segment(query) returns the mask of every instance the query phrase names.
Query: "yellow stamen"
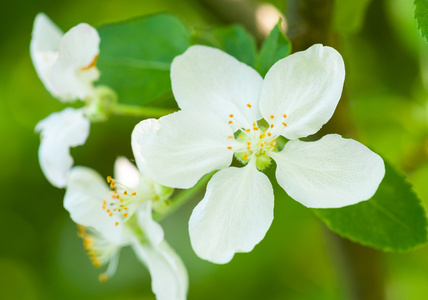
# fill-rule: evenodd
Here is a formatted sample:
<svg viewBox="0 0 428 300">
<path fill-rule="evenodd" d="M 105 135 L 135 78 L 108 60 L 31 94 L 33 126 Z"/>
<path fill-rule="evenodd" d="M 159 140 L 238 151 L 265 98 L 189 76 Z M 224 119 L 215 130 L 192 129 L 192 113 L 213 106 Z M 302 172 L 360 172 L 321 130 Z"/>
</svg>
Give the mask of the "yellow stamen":
<svg viewBox="0 0 428 300">
<path fill-rule="evenodd" d="M 247 159 L 248 157 L 247 153 L 246 155 L 245 153 L 243 156 L 243 159 Z"/>
<path fill-rule="evenodd" d="M 288 116 L 285 114 L 283 114 L 283 117 L 286 118 Z"/>
<path fill-rule="evenodd" d="M 93 67 L 95 67 L 98 57 L 98 55 L 96 55 L 90 64 L 84 67 L 80 68 L 82 71 L 86 71 Z"/>
<path fill-rule="evenodd" d="M 251 104 L 247 104 L 247 107 L 251 108 L 252 107 Z"/>
<path fill-rule="evenodd" d="M 274 115 L 272 115 L 271 114 L 270 119 L 274 119 Z"/>
<path fill-rule="evenodd" d="M 227 146 L 227 149 L 231 150 L 233 148 L 231 146 Z"/>
<path fill-rule="evenodd" d="M 282 126 L 283 124 L 286 128 L 287 124 L 284 122 L 282 122 Z"/>
<path fill-rule="evenodd" d="M 235 115 L 231 114 L 229 116 L 230 118 L 234 118 L 232 117 Z"/>
<path fill-rule="evenodd" d="M 112 182 L 112 177 L 110 176 L 107 177 L 107 181 L 110 185 L 111 180 Z"/>
<path fill-rule="evenodd" d="M 228 123 L 228 124 L 232 124 L 234 122 L 230 120 Z"/>
<path fill-rule="evenodd" d="M 108 276 L 104 273 L 103 273 L 99 275 L 99 278 L 98 278 L 101 283 L 105 283 L 108 279 Z"/>
</svg>

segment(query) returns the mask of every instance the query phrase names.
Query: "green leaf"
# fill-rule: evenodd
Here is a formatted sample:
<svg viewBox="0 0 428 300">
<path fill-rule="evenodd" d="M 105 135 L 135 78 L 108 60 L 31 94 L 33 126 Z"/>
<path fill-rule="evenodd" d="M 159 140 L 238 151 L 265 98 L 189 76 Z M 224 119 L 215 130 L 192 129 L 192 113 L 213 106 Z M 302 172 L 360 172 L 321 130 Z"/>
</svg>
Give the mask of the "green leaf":
<svg viewBox="0 0 428 300">
<path fill-rule="evenodd" d="M 101 38 L 100 53 L 97 65 L 101 73 L 99 84 L 105 85 L 115 90 L 119 98 L 119 102 L 130 104 L 145 104 L 171 91 L 170 74 L 170 66 L 174 57 L 182 53 L 190 46 L 190 35 L 181 22 L 174 16 L 167 14 L 156 14 L 119 23 L 102 26 L 98 30 Z"/>
<path fill-rule="evenodd" d="M 217 36 L 218 40 L 220 43 L 220 48 L 236 58 L 240 61 L 245 63 L 250 66 L 254 66 L 255 61 L 256 57 L 256 44 L 255 40 L 242 26 L 238 25 L 227 26 L 229 27 L 218 28 L 214 28 L 213 31 L 214 35 Z"/>
<path fill-rule="evenodd" d="M 214 47 L 222 50 L 238 59 L 240 61 L 245 63 L 250 66 L 254 67 L 256 56 L 256 43 L 254 38 L 247 32 L 243 26 L 235 24 L 237 25 L 233 25 L 224 27 L 217 27 L 210 30 L 203 31 L 199 30 L 194 33 L 192 44 L 200 44 Z"/>
<path fill-rule="evenodd" d="M 426 243 L 427 239 L 427 222 L 425 210 L 422 206 L 420 201 L 412 189 L 410 184 L 396 171 L 390 165 L 386 163 L 386 174 L 377 192 L 370 200 L 361 202 L 355 205 L 341 208 L 331 209 L 314 209 L 315 212 L 328 227 L 333 231 L 353 241 L 385 251 L 403 251 L 412 249 L 419 245 Z"/>
<path fill-rule="evenodd" d="M 428 40 L 428 2 L 425 0 L 416 0 L 414 1 L 415 7 L 414 16 L 417 22 L 418 26 L 418 28 L 425 39 Z"/>
<path fill-rule="evenodd" d="M 344 35 L 351 34 L 356 32 L 361 29 L 364 19 L 367 8 L 371 0 L 336 0 L 334 3 L 334 14 L 333 23 L 336 31 Z"/>
<path fill-rule="evenodd" d="M 285 35 L 281 28 L 281 19 L 277 24 L 270 33 L 262 45 L 258 59 L 256 65 L 256 70 L 264 77 L 267 72 L 274 63 L 283 58 L 289 55 L 291 51 L 291 43 Z"/>
</svg>

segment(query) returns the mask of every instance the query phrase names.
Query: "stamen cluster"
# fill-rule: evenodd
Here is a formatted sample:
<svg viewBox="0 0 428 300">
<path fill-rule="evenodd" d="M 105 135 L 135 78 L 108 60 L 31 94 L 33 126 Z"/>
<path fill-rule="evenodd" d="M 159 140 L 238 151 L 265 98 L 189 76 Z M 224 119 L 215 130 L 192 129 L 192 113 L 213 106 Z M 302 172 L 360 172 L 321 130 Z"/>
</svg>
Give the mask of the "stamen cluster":
<svg viewBox="0 0 428 300">
<path fill-rule="evenodd" d="M 137 194 L 136 192 L 129 192 L 124 188 L 120 190 L 124 190 L 119 192 L 119 191 L 116 187 L 116 181 L 110 176 L 107 177 L 107 182 L 109 186 L 113 191 L 112 192 L 111 199 L 103 201 L 102 209 L 110 216 L 119 215 L 123 218 L 127 218 L 129 215 L 128 207 L 134 202 Z M 116 226 L 120 223 L 116 220 L 115 224 Z"/>
</svg>

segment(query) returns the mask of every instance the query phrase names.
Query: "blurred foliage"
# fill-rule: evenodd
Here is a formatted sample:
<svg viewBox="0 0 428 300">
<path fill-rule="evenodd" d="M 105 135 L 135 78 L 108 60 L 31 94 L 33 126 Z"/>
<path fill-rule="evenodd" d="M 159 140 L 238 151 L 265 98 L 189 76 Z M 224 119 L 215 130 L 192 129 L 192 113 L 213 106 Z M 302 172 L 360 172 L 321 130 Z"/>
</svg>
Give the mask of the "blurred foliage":
<svg viewBox="0 0 428 300">
<path fill-rule="evenodd" d="M 0 200 L 0 278 L 0 299 L 154 299 L 150 289 L 149 274 L 129 250 L 123 250 L 117 274 L 105 284 L 98 283 L 98 272 L 90 263 L 76 234 L 77 230 L 62 206 L 63 190 L 56 189 L 48 184 L 39 168 L 37 157 L 39 138 L 34 132 L 35 124 L 52 112 L 61 110 L 64 106 L 50 96 L 37 77 L 30 60 L 28 51 L 33 19 L 38 12 L 43 11 L 65 31 L 82 21 L 95 26 L 164 11 L 174 13 L 189 29 L 194 27 L 204 29 L 223 24 L 222 19 L 197 0 L 176 1 L 170 0 L 146 1 L 115 0 L 75 1 L 25 1 L 5 2 L 0 13 L 4 25 L 0 30 L 1 48 L 0 99 L 0 127 L 2 139 L 0 185 L 4 191 L 11 191 Z M 350 113 L 347 117 L 355 127 L 355 138 L 367 145 L 389 160 L 395 168 L 405 172 L 424 205 L 428 205 L 428 49 L 426 43 L 419 34 L 413 15 L 414 6 L 410 0 L 374 0 L 359 10 L 357 25 L 350 35 L 343 36 L 340 28 L 336 28 L 338 47 L 346 62 L 347 75 L 345 85 L 349 99 Z M 331 235 L 318 220 L 312 212 L 291 199 L 274 183 L 276 199 L 275 219 L 264 240 L 250 254 L 237 254 L 230 264 L 219 266 L 200 260 L 191 249 L 187 229 L 187 223 L 191 212 L 201 195 L 162 222 L 169 242 L 182 257 L 189 271 L 190 283 L 189 299 L 343 299 L 346 294 L 346 276 L 340 266 L 340 261 L 330 242 Z M 131 158 L 130 133 L 140 118 L 111 117 L 108 122 L 92 124 L 90 136 L 85 146 L 71 150 L 76 163 L 93 168 L 105 176 L 111 175 L 114 160 L 119 154 Z M 402 299 L 419 300 L 421 296 L 428 294 L 428 247 L 403 254 L 381 254 L 387 299 L 396 300 Z M 272 1 L 281 10 L 287 9 L 286 1 Z"/>
<path fill-rule="evenodd" d="M 363 25 L 366 10 L 371 1 L 371 0 L 350 1 L 348 0 L 337 0 L 333 2 L 335 3 L 334 12 L 333 22 L 335 30 L 339 33 L 343 35 L 347 35 L 351 34 L 360 30 Z"/>
</svg>

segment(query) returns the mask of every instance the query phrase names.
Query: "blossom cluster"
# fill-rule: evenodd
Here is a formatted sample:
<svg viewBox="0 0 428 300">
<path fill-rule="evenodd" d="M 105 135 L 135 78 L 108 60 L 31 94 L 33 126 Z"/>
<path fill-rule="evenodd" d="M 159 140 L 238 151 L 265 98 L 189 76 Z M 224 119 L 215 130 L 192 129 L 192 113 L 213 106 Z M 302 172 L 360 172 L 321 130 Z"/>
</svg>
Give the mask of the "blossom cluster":
<svg viewBox="0 0 428 300">
<path fill-rule="evenodd" d="M 95 171 L 87 167 L 77 166 L 73 167 L 73 160 L 70 154 L 70 148 L 84 144 L 89 134 L 90 120 L 103 113 L 98 107 L 106 92 L 106 87 L 97 87 L 93 84 L 99 77 L 96 61 L 98 57 L 100 39 L 96 29 L 87 24 L 79 24 L 63 34 L 45 14 L 39 14 L 35 19 L 30 51 L 37 74 L 47 89 L 54 97 L 63 102 L 84 101 L 85 107 L 78 109 L 69 107 L 60 112 L 52 114 L 37 124 L 36 131 L 41 132 L 41 144 L 39 150 L 39 161 L 46 178 L 56 187 L 65 187 L 64 207 L 68 210 L 73 221 L 78 224 L 79 236 L 83 239 L 85 248 L 94 266 L 99 267 L 108 265 L 106 272 L 102 273 L 99 279 L 104 282 L 115 273 L 121 247 L 130 245 L 134 250 L 138 258 L 149 270 L 152 278 L 152 289 L 158 300 L 186 299 L 188 285 L 187 271 L 180 258 L 164 239 L 163 228 L 152 218 L 152 211 L 161 211 L 168 201 L 173 189 L 162 186 L 143 176 L 133 164 L 122 156 L 116 160 L 114 177 L 108 177 L 107 182 Z"/>
<path fill-rule="evenodd" d="M 66 187 L 64 205 L 75 222 L 81 225 L 80 232 L 90 256 L 95 265 L 110 263 L 104 278 L 114 272 L 119 248 L 131 244 L 140 259 L 150 270 L 153 290 L 159 299 L 185 299 L 187 291 L 187 274 L 182 262 L 164 240 L 162 227 L 152 219 L 152 211 L 168 199 L 173 188 L 190 189 L 206 174 L 217 170 L 207 185 L 205 196 L 193 210 L 189 223 L 189 231 L 192 247 L 200 258 L 219 264 L 228 263 L 237 252 L 249 252 L 263 239 L 273 220 L 274 190 L 270 180 L 263 171 L 276 165 L 275 176 L 278 183 L 290 197 L 307 207 L 318 208 L 336 208 L 355 204 L 370 199 L 376 191 L 385 174 L 385 167 L 381 157 L 357 141 L 332 133 L 321 138 L 316 134 L 332 116 L 341 97 L 345 75 L 345 67 L 341 55 L 333 48 L 317 44 L 304 51 L 295 53 L 274 63 L 264 78 L 255 70 L 220 50 L 208 46 L 194 45 L 173 60 L 170 72 L 172 91 L 180 110 L 157 119 L 145 119 L 135 126 L 131 136 L 132 148 L 138 168 L 124 158 L 118 158 L 115 165 L 115 178 L 108 177 L 107 183 L 93 170 L 83 167 L 74 167 L 68 148 L 83 144 L 88 136 L 93 104 L 98 107 L 102 96 L 101 88 L 93 85 L 100 74 L 96 67 L 100 39 L 95 29 L 86 24 L 79 24 L 64 35 L 45 15 L 39 14 L 35 21 L 31 50 L 32 59 L 39 77 L 53 96 L 64 102 L 79 99 L 86 103 L 83 109 L 68 108 L 45 119 L 36 126 L 42 137 L 39 153 L 41 167 L 49 181 L 57 187 Z"/>
</svg>

